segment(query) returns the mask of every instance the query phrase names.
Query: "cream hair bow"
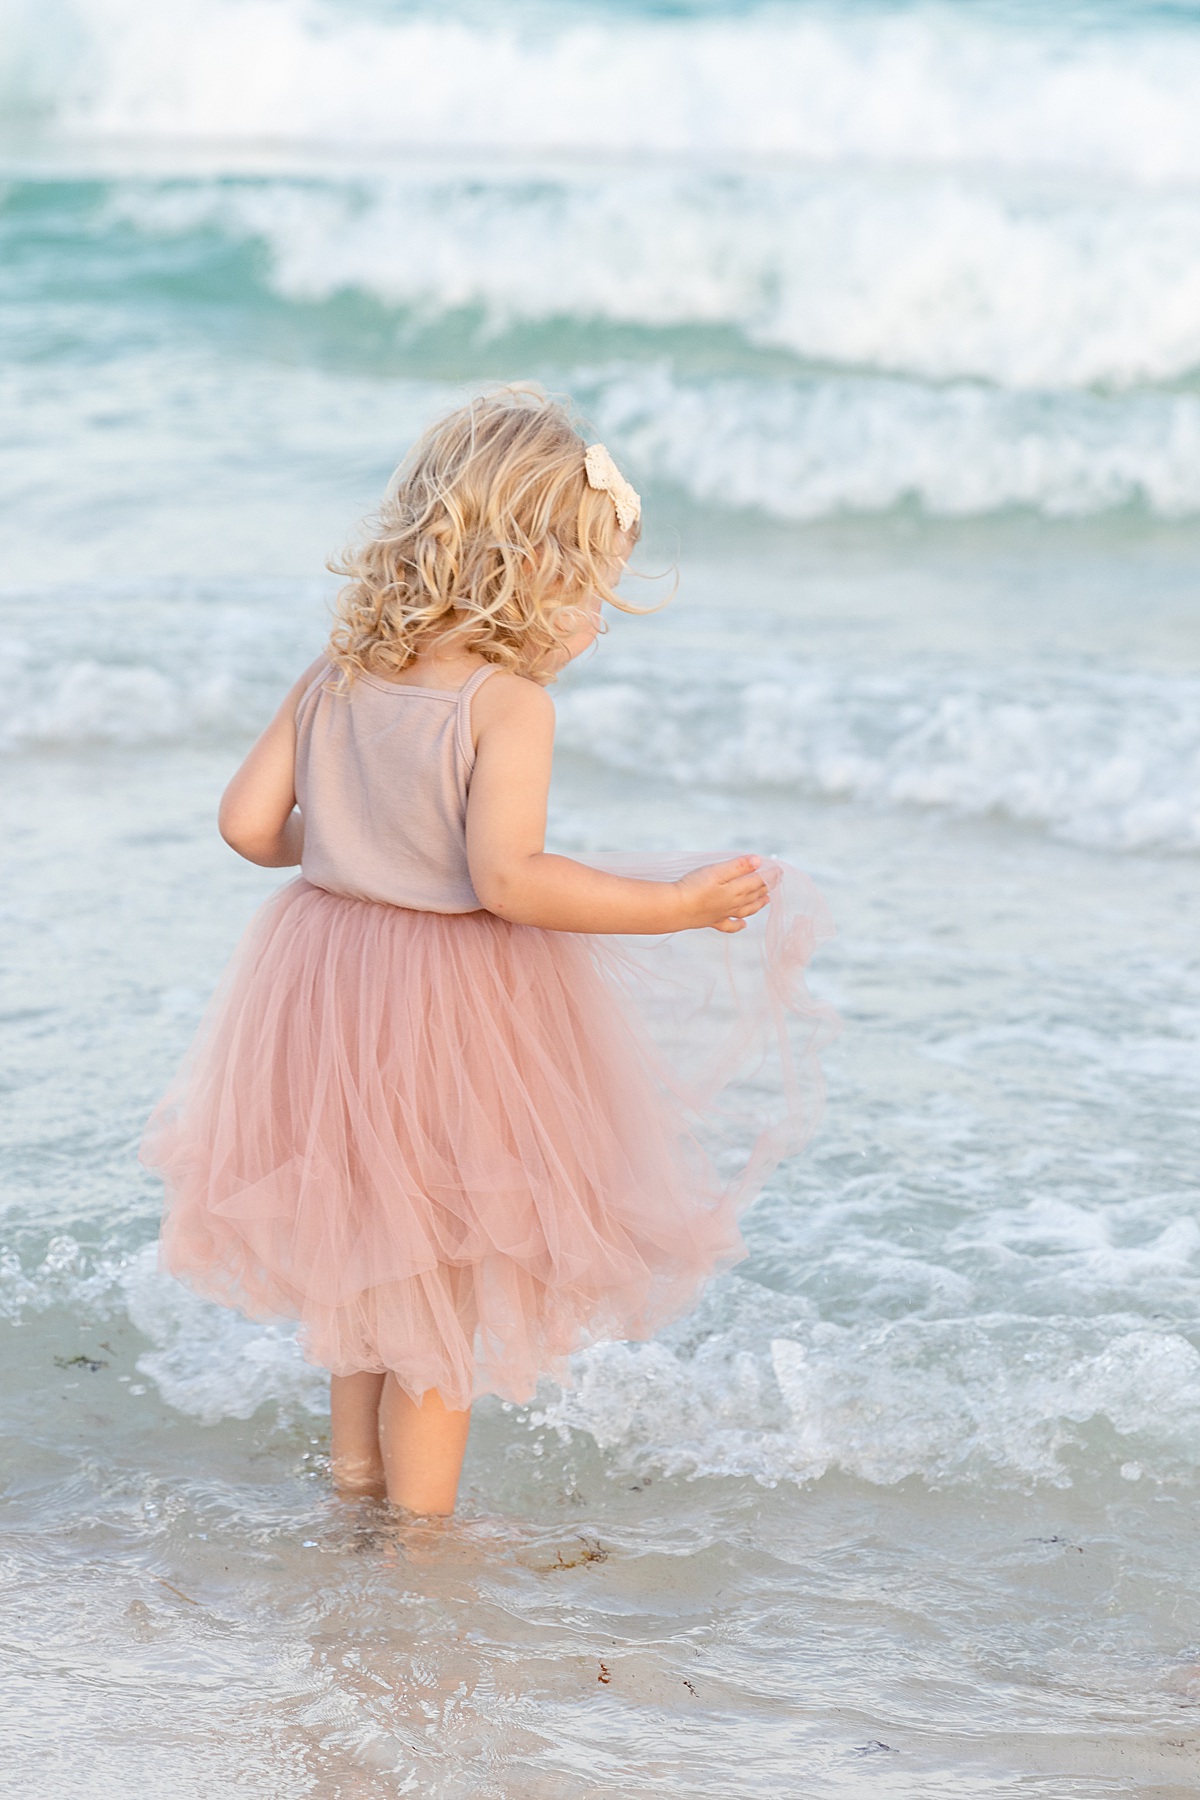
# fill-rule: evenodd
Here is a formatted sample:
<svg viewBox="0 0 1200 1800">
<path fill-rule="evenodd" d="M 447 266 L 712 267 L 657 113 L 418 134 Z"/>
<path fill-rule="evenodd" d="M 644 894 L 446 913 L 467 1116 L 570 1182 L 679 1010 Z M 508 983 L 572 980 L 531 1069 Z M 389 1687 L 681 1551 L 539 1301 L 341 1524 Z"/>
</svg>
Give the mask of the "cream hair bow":
<svg viewBox="0 0 1200 1800">
<path fill-rule="evenodd" d="M 605 491 L 612 497 L 620 529 L 627 532 L 641 516 L 641 498 L 618 469 L 606 447 L 597 442 L 586 449 L 585 470 L 588 483 L 591 489 Z"/>
</svg>

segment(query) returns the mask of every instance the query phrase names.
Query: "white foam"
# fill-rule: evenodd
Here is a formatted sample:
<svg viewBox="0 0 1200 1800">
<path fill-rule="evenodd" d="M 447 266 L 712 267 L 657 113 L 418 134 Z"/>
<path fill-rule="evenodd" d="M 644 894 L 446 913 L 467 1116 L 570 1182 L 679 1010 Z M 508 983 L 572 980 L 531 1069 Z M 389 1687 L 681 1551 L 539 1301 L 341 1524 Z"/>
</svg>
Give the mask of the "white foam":
<svg viewBox="0 0 1200 1800">
<path fill-rule="evenodd" d="M 932 516 L 962 517 L 1024 507 L 1050 517 L 1080 517 L 1136 505 L 1167 518 L 1200 512 L 1200 400 L 1193 394 L 1021 395 L 965 383 L 942 387 L 866 377 L 771 381 L 731 377 L 682 381 L 664 367 L 619 374 L 597 384 L 590 408 L 598 426 L 647 477 L 673 482 L 704 505 L 741 506 L 792 520 L 884 511 L 908 502 Z"/>
<path fill-rule="evenodd" d="M 1086 1469 L 1168 1481 L 1190 1477 L 1200 1453 L 1200 1353 L 1180 1332 L 1132 1311 L 1037 1315 L 972 1307 L 971 1283 L 942 1268 L 938 1316 L 862 1317 L 839 1324 L 817 1317 L 812 1303 L 728 1279 L 713 1286 L 695 1316 L 648 1344 L 608 1343 L 581 1353 L 573 1361 L 574 1384 L 527 1413 L 531 1429 L 588 1433 L 614 1467 L 694 1477 L 742 1476 L 766 1483 L 811 1482 L 835 1470 L 884 1486 L 917 1476 L 931 1485 L 1068 1486 Z M 327 1411 L 327 1377 L 303 1358 L 292 1327 L 248 1322 L 230 1310 L 207 1303 L 158 1270 L 155 1243 L 127 1256 L 91 1258 L 65 1235 L 53 1241 L 41 1265 L 24 1274 L 11 1256 L 0 1267 L 4 1317 L 59 1307 L 100 1319 L 120 1307 L 153 1345 L 136 1363 L 169 1405 L 207 1424 L 250 1417 L 269 1404 L 282 1422 Z M 1148 1278 L 1147 1306 L 1193 1268 L 1199 1238 L 1191 1220 L 1175 1219 L 1143 1246 L 1115 1245 L 1112 1219 L 1068 1205 L 1037 1201 L 1026 1209 L 982 1214 L 970 1242 L 1014 1247 L 1022 1256 L 1050 1257 L 1064 1299 L 1118 1292 L 1126 1305 Z"/>
<path fill-rule="evenodd" d="M 962 518 L 1025 509 L 1048 518 L 1082 518 L 1134 507 L 1170 520 L 1200 513 L 1200 397 L 1189 393 L 1012 393 L 972 382 L 937 385 L 862 375 L 773 380 L 747 377 L 683 378 L 665 363 L 576 376 L 573 386 L 598 428 L 646 483 L 670 483 L 706 508 L 744 508 L 793 522 L 890 511 L 904 504 L 935 518 Z"/>
<path fill-rule="evenodd" d="M 738 17 L 580 19 L 545 11 L 474 24 L 434 9 L 384 21 L 312 0 L 177 0 L 168 8 L 142 0 L 64 0 L 50 11 L 26 0 L 9 24 L 0 93 L 39 103 L 69 132 L 146 140 L 320 140 L 359 146 L 548 148 L 610 153 L 729 154 L 826 160 L 845 158 L 1101 170 L 1141 179 L 1194 179 L 1200 172 L 1200 46 L 1186 29 L 1147 18 L 1136 29 L 1080 30 L 1072 21 L 996 20 L 936 6 L 874 11 L 817 7 L 767 8 Z"/>
<path fill-rule="evenodd" d="M 104 1317 L 110 1313 L 125 1264 L 120 1254 L 92 1256 L 68 1233 L 60 1233 L 51 1239 L 39 1264 L 27 1269 L 16 1252 L 9 1250 L 0 1251 L 0 1319 L 18 1321 L 25 1312 L 39 1313 L 58 1305 Z"/>
<path fill-rule="evenodd" d="M 940 386 L 868 375 L 812 378 L 684 377 L 660 363 L 574 370 L 555 383 L 571 390 L 642 487 L 673 486 L 706 508 L 745 508 L 796 521 L 914 506 L 932 517 L 963 517 L 1020 507 L 1053 518 L 1090 516 L 1133 506 L 1168 519 L 1200 514 L 1200 397 L 1190 392 L 1014 394 L 970 382 Z M 262 572 L 300 568 L 311 574 L 383 490 L 388 474 L 420 426 L 466 396 L 467 389 L 423 381 L 379 380 L 198 357 L 148 396 L 171 358 L 139 353 L 111 360 L 102 387 L 119 415 L 98 420 L 75 388 L 25 370 L 12 396 L 25 402 L 0 459 L 21 497 L 9 523 L 10 565 L 41 581 L 62 566 L 76 582 L 113 568 Z M 73 489 L 60 479 L 63 455 L 94 488 L 95 529 L 81 532 Z"/>
<path fill-rule="evenodd" d="M 689 1476 L 742 1475 L 767 1484 L 815 1481 L 834 1469 L 883 1486 L 917 1475 L 931 1485 L 1070 1486 L 1086 1444 L 1089 1469 L 1125 1464 L 1136 1449 L 1138 1472 L 1169 1480 L 1190 1473 L 1200 1452 L 1200 1354 L 1182 1335 L 1121 1314 L 1094 1321 L 999 1315 L 935 1320 L 911 1319 L 848 1326 L 800 1320 L 766 1346 L 746 1348 L 744 1332 L 716 1333 L 690 1352 L 665 1344 L 601 1346 L 576 1358 L 577 1386 L 532 1416 L 535 1426 L 586 1432 L 619 1466 Z"/>
<path fill-rule="evenodd" d="M 1070 842 L 1116 851 L 1200 851 L 1200 682 L 1195 677 L 1058 667 L 1001 665 L 987 669 L 925 657 L 896 660 L 885 674 L 836 662 L 689 657 L 685 667 L 651 653 L 629 662 L 614 646 L 598 662 L 576 672 L 557 697 L 559 746 L 607 767 L 673 781 L 692 791 L 775 789 L 876 806 L 933 808 L 966 817 L 998 816 Z M 285 590 L 250 598 L 242 608 L 178 610 L 166 653 L 139 639 L 119 607 L 109 619 L 98 602 L 89 633 L 103 647 L 111 636 L 111 661 L 54 662 L 18 642 L 0 660 L 0 691 L 7 697 L 0 746 L 9 754 L 98 743 L 132 746 L 201 740 L 259 729 L 291 676 L 320 641 L 320 609 L 300 613 Z"/>
<path fill-rule="evenodd" d="M 285 1421 L 299 1410 L 317 1415 L 328 1409 L 328 1381 L 325 1372 L 304 1361 L 294 1328 L 286 1324 L 252 1323 L 230 1310 L 202 1300 L 158 1268 L 157 1244 L 153 1241 L 132 1254 L 88 1252 L 68 1233 L 52 1238 L 40 1262 L 26 1269 L 15 1252 L 0 1253 L 0 1319 L 17 1323 L 24 1315 L 62 1308 L 73 1317 L 101 1320 L 122 1312 L 155 1347 L 138 1358 L 137 1369 L 154 1381 L 167 1404 L 210 1425 L 224 1418 L 249 1419 L 262 1405 L 273 1404 Z"/>
<path fill-rule="evenodd" d="M 30 681 L 15 660 L 0 657 L 0 683 L 10 698 L 0 721 L 0 750 L 75 745 L 91 742 L 133 745 L 172 740 L 240 726 L 237 686 L 230 672 L 190 681 L 183 676 L 173 678 L 148 665 L 107 665 L 83 658 L 43 672 L 40 680 Z"/>
<path fill-rule="evenodd" d="M 1200 686 L 1194 678 L 1109 673 L 1012 671 L 988 676 L 922 661 L 876 676 L 843 667 L 777 666 L 770 679 L 731 672 L 722 680 L 690 668 L 685 681 L 665 669 L 622 680 L 599 677 L 564 692 L 558 703 L 560 744 L 610 767 L 657 775 L 690 786 L 786 788 L 827 798 L 946 809 L 969 817 L 996 814 L 1078 843 L 1115 850 L 1200 848 Z"/>
<path fill-rule="evenodd" d="M 956 175 L 890 177 L 859 169 L 787 174 L 558 168 L 453 175 L 431 171 L 348 181 L 263 180 L 252 184 L 124 185 L 111 200 L 111 217 L 150 233 L 181 234 L 204 227 L 266 246 L 275 291 L 299 301 L 356 288 L 427 319 L 458 308 L 478 309 L 489 327 L 565 318 L 651 327 L 726 327 L 755 345 L 784 349 L 813 362 L 901 371 L 939 380 L 973 374 L 1010 387 L 1121 385 L 1175 378 L 1200 364 L 1200 214 L 1190 196 L 1120 190 L 1082 191 Z"/>
<path fill-rule="evenodd" d="M 1200 1448 L 1200 1353 L 1178 1333 L 1146 1329 L 1136 1319 L 1106 1320 L 1100 1328 L 1073 1320 L 1018 1320 L 1005 1318 L 948 1321 L 898 1321 L 864 1332 L 825 1323 L 813 1327 L 807 1342 L 783 1338 L 772 1343 L 772 1364 L 791 1417 L 791 1454 L 797 1474 L 811 1478 L 834 1466 L 876 1481 L 897 1481 L 912 1473 L 941 1481 L 996 1472 L 1067 1485 L 1069 1453 L 1080 1441 L 1079 1427 L 1102 1421 L 1122 1439 L 1146 1443 L 1164 1471 L 1190 1465 Z M 1024 1340 L 1019 1357 L 1013 1354 L 1018 1333 Z"/>
<path fill-rule="evenodd" d="M 130 1320 L 156 1347 L 140 1357 L 136 1367 L 154 1381 L 167 1404 L 210 1425 L 224 1418 L 248 1419 L 263 1405 L 273 1404 L 284 1418 L 298 1411 L 321 1415 L 328 1407 L 328 1382 L 325 1372 L 304 1361 L 292 1327 L 250 1323 L 231 1310 L 204 1301 L 157 1269 L 157 1245 L 151 1244 L 130 1259 L 120 1281 Z"/>
</svg>

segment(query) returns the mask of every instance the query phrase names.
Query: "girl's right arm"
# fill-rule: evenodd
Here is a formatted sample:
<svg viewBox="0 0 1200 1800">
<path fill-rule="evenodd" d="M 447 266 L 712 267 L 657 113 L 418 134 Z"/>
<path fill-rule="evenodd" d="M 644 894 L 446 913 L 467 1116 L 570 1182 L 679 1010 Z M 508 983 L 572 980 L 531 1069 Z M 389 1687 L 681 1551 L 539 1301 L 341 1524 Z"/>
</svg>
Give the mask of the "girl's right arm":
<svg viewBox="0 0 1200 1800">
<path fill-rule="evenodd" d="M 514 922 L 573 932 L 652 934 L 708 926 L 730 933 L 744 929 L 745 920 L 766 906 L 769 896 L 758 857 L 746 856 L 698 870 L 670 883 L 609 875 L 543 849 L 554 732 L 554 707 L 548 695 L 532 682 L 511 675 L 485 682 L 472 701 L 478 742 L 467 810 L 467 851 L 473 887 L 484 908 Z"/>
<path fill-rule="evenodd" d="M 295 717 L 299 701 L 328 659 L 320 658 L 310 666 L 291 689 L 270 724 L 255 743 L 223 794 L 218 816 L 219 829 L 227 844 L 247 860 L 265 867 L 286 867 L 300 864 L 303 848 L 303 821 L 296 807 L 295 782 Z"/>
</svg>

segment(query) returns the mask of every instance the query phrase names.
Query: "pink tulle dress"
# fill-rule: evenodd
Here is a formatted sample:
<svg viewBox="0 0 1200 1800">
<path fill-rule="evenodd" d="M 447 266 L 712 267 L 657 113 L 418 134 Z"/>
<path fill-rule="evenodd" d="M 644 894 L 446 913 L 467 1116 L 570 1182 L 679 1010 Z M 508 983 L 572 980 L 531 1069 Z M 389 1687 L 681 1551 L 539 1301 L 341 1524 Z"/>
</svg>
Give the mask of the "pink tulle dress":
<svg viewBox="0 0 1200 1800">
<path fill-rule="evenodd" d="M 817 1054 L 833 1019 L 804 989 L 803 968 L 830 926 L 819 895 L 799 872 L 770 863 L 771 905 L 740 935 L 695 931 L 656 941 L 572 934 L 509 923 L 479 908 L 467 865 L 464 818 L 474 756 L 469 706 L 490 666 L 453 692 L 358 677 L 348 686 L 325 668 L 297 708 L 297 794 L 306 827 L 302 874 L 272 896 L 250 924 L 178 1076 L 148 1125 L 141 1158 L 165 1178 L 162 1265 L 200 1293 L 257 1318 L 296 1318 L 307 1357 L 336 1373 L 390 1370 L 415 1398 L 433 1387 L 458 1408 L 484 1392 L 525 1401 L 544 1375 L 566 1380 L 568 1354 L 597 1339 L 645 1338 L 693 1302 L 706 1278 L 744 1255 L 736 1217 L 779 1158 L 800 1148 L 815 1124 L 822 1092 Z M 718 857 L 588 858 L 617 872 L 667 879 Z"/>
</svg>

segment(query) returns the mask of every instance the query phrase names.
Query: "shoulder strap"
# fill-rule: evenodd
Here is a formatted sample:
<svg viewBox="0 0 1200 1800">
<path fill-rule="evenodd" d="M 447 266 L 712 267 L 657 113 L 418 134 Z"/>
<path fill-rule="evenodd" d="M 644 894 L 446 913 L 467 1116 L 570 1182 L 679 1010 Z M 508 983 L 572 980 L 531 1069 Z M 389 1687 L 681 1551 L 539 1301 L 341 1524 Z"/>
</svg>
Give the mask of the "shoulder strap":
<svg viewBox="0 0 1200 1800">
<path fill-rule="evenodd" d="M 496 671 L 496 665 L 488 663 L 473 674 L 458 692 L 456 707 L 456 735 L 459 751 L 469 769 L 473 763 L 475 751 L 470 724 L 470 701 L 483 682 Z"/>
<path fill-rule="evenodd" d="M 486 663 L 472 675 L 459 691 L 458 702 L 460 706 L 465 705 L 474 693 L 488 677 L 496 672 L 497 665 L 490 663 Z"/>
<path fill-rule="evenodd" d="M 335 665 L 326 660 L 301 695 L 297 702 L 294 716 L 297 724 L 313 698 L 325 685 L 330 675 L 335 673 Z"/>
</svg>

